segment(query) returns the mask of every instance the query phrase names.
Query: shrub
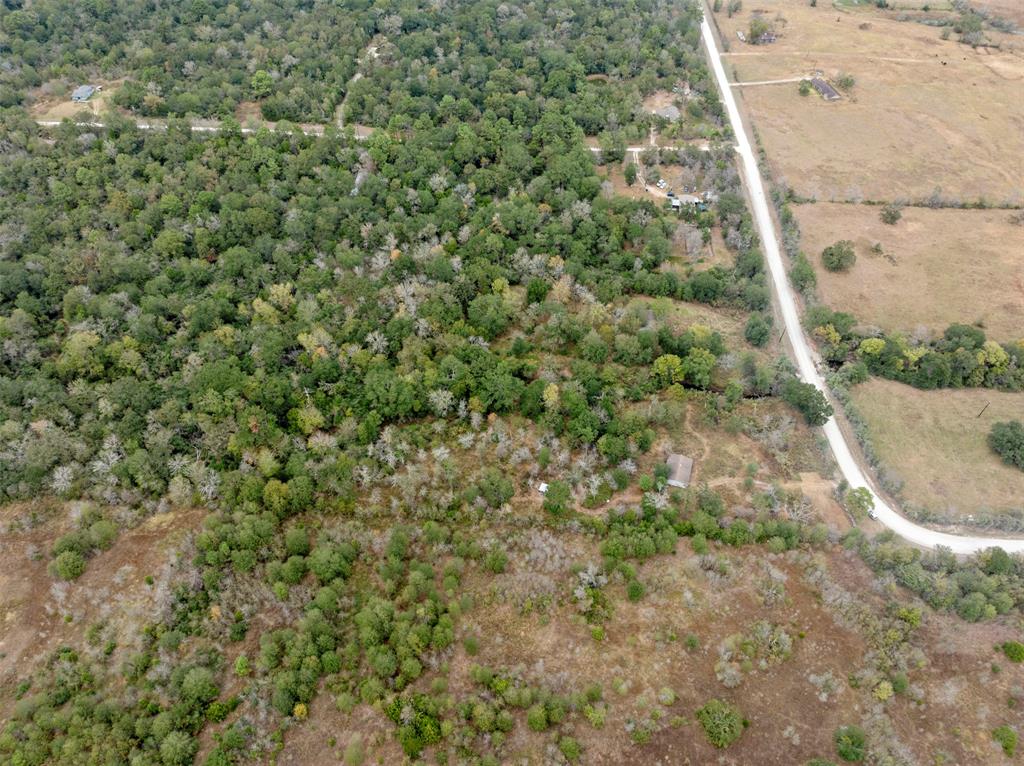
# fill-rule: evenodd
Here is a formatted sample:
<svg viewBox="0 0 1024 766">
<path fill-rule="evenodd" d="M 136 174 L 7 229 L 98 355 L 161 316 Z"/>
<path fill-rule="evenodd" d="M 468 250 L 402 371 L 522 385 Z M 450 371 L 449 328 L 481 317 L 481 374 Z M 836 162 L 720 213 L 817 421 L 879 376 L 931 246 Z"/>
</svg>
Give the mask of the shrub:
<svg viewBox="0 0 1024 766">
<path fill-rule="evenodd" d="M 857 726 L 845 726 L 837 729 L 834 735 L 835 746 L 840 757 L 844 760 L 850 762 L 860 762 L 864 760 L 866 752 L 866 733 Z"/>
<path fill-rule="evenodd" d="M 80 552 L 67 550 L 61 553 L 54 559 L 51 566 L 53 574 L 64 580 L 74 580 L 81 576 L 84 572 L 86 567 L 85 560 Z"/>
<path fill-rule="evenodd" d="M 826 269 L 833 272 L 844 272 L 850 269 L 854 264 L 856 260 L 856 255 L 853 248 L 853 243 L 848 240 L 841 240 L 826 248 L 822 252 L 822 261 Z"/>
<path fill-rule="evenodd" d="M 1024 470 L 1024 423 L 1015 420 L 1013 421 L 995 423 L 991 428 L 988 438 L 989 445 L 1002 459 L 1004 463 Z"/>
<path fill-rule="evenodd" d="M 898 206 L 891 204 L 887 204 L 882 209 L 880 216 L 882 222 L 889 225 L 894 225 L 901 219 L 902 215 L 900 208 Z"/>
<path fill-rule="evenodd" d="M 545 707 L 541 704 L 535 704 L 528 709 L 527 716 L 527 723 L 530 729 L 536 732 L 541 732 L 546 730 L 548 726 L 548 719 Z"/>
<path fill-rule="evenodd" d="M 507 554 L 500 549 L 496 548 L 488 552 L 484 560 L 484 566 L 493 573 L 498 574 L 503 573 L 507 567 L 508 558 Z"/>
<path fill-rule="evenodd" d="M 629 582 L 627 586 L 627 597 L 632 602 L 638 602 L 643 596 L 645 592 L 645 589 L 642 583 L 638 580 L 634 579 Z"/>
<path fill-rule="evenodd" d="M 993 730 L 992 735 L 993 739 L 1000 745 L 1004 753 L 1008 757 L 1013 757 L 1015 753 L 1018 740 L 1017 732 L 1011 727 L 1007 725 L 1003 725 Z"/>
<path fill-rule="evenodd" d="M 562 515 L 567 509 L 569 500 L 571 496 L 571 489 L 567 482 L 560 480 L 551 481 L 546 492 L 543 507 L 549 512 L 555 515 Z"/>
<path fill-rule="evenodd" d="M 712 699 L 697 711 L 696 716 L 711 744 L 719 748 L 724 748 L 736 741 L 742 733 L 744 724 L 741 715 L 734 707 L 723 701 L 716 699 Z"/>
<path fill-rule="evenodd" d="M 559 749 L 564 757 L 572 764 L 579 760 L 581 753 L 581 748 L 579 744 L 574 738 L 566 736 L 559 739 Z"/>
<path fill-rule="evenodd" d="M 365 760 L 365 750 L 361 735 L 356 734 L 345 747 L 343 759 L 346 766 L 362 766 Z"/>
<path fill-rule="evenodd" d="M 747 341 L 756 347 L 762 347 L 766 345 L 771 335 L 771 321 L 758 312 L 751 315 L 746 324 L 744 334 Z"/>
<path fill-rule="evenodd" d="M 1001 648 L 1006 657 L 1012 662 L 1017 663 L 1024 662 L 1024 643 L 1013 641 L 1009 641 L 1002 644 Z"/>
<path fill-rule="evenodd" d="M 106 550 L 110 548 L 118 532 L 117 526 L 112 522 L 105 519 L 101 519 L 90 526 L 88 532 L 90 540 L 93 546 L 102 550 Z"/>
<path fill-rule="evenodd" d="M 813 266 L 804 253 L 801 252 L 797 254 L 790 272 L 790 278 L 793 284 L 801 293 L 805 293 L 816 286 L 816 276 Z"/>
</svg>

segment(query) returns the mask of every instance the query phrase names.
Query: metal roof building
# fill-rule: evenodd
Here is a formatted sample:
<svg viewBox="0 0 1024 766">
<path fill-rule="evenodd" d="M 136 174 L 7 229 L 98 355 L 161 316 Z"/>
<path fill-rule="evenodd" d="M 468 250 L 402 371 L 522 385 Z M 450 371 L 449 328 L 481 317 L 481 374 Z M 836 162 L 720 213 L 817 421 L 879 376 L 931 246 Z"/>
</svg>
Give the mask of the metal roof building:
<svg viewBox="0 0 1024 766">
<path fill-rule="evenodd" d="M 682 455 L 673 453 L 668 455 L 666 462 L 669 468 L 669 476 L 667 482 L 669 486 L 684 488 L 688 487 L 692 476 L 694 462 L 692 458 Z"/>
<path fill-rule="evenodd" d="M 72 102 L 84 102 L 89 100 L 96 91 L 95 86 L 89 85 L 79 85 L 73 92 L 71 98 Z"/>
</svg>

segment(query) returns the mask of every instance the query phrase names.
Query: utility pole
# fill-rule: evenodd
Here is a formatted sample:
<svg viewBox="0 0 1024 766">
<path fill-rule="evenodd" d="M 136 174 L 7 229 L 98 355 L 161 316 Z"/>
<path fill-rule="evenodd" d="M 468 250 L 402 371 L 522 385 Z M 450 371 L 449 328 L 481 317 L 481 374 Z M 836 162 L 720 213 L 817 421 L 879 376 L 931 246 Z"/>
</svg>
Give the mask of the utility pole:
<svg viewBox="0 0 1024 766">
<path fill-rule="evenodd" d="M 981 410 L 976 417 L 976 418 L 980 418 L 982 414 L 986 411 L 990 404 L 990 402 L 986 402 L 985 406 Z"/>
</svg>

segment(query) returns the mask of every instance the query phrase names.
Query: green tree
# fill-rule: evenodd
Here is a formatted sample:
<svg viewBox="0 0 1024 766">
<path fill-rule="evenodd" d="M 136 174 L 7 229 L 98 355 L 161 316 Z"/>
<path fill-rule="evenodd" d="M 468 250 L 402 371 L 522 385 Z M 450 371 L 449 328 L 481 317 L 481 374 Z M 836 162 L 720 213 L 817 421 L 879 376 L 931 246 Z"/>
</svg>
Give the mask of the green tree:
<svg viewBox="0 0 1024 766">
<path fill-rule="evenodd" d="M 833 409 L 824 394 L 812 384 L 802 382 L 794 378 L 789 378 L 782 386 L 782 398 L 803 414 L 809 425 L 823 426 L 833 414 Z"/>
<path fill-rule="evenodd" d="M 756 44 L 761 40 L 762 36 L 771 32 L 771 26 L 760 14 L 756 13 L 750 18 L 748 33 L 748 39 L 752 44 Z"/>
<path fill-rule="evenodd" d="M 811 290 L 816 286 L 816 275 L 813 266 L 803 252 L 799 252 L 794 260 L 793 266 L 790 271 L 790 278 L 794 286 L 802 293 L 806 293 Z"/>
<path fill-rule="evenodd" d="M 1024 423 L 1017 420 L 1002 422 L 996 422 L 991 428 L 988 437 L 989 446 L 999 455 L 1006 464 L 1024 470 Z"/>
<path fill-rule="evenodd" d="M 703 348 L 694 347 L 687 354 L 682 363 L 686 381 L 695 387 L 707 389 L 710 385 L 712 373 L 716 363 L 715 355 Z"/>
<path fill-rule="evenodd" d="M 86 567 L 85 559 L 80 552 L 71 550 L 66 550 L 57 555 L 52 564 L 52 572 L 61 579 L 66 580 L 74 580 L 81 576 L 84 572 Z"/>
<path fill-rule="evenodd" d="M 633 186 L 637 180 L 638 176 L 638 170 L 636 164 L 631 162 L 625 166 L 624 177 L 625 175 L 625 180 L 628 186 Z"/>
<path fill-rule="evenodd" d="M 758 312 L 756 312 L 751 315 L 746 324 L 744 332 L 745 339 L 750 343 L 756 347 L 762 347 L 766 345 L 771 336 L 771 322 L 770 318 Z"/>
<path fill-rule="evenodd" d="M 250 85 L 254 100 L 264 98 L 270 94 L 273 88 L 273 80 L 270 74 L 266 71 L 261 69 L 256 71 L 251 78 Z"/>
<path fill-rule="evenodd" d="M 478 295 L 469 304 L 467 315 L 470 323 L 478 330 L 484 338 L 490 340 L 501 334 L 508 326 L 511 316 L 510 312 L 502 296 L 493 294 Z"/>
<path fill-rule="evenodd" d="M 567 482 L 560 480 L 556 480 L 549 483 L 544 498 L 543 507 L 549 512 L 555 515 L 562 515 L 567 511 L 569 501 L 571 497 L 571 490 L 570 486 Z"/>
<path fill-rule="evenodd" d="M 685 374 L 683 363 L 679 356 L 672 354 L 665 354 L 660 356 L 654 361 L 652 371 L 662 387 L 681 382 L 684 380 Z"/>
<path fill-rule="evenodd" d="M 161 763 L 165 766 L 184 766 L 192 763 L 198 744 L 196 739 L 184 731 L 172 731 L 163 738 L 159 748 Z"/>
<path fill-rule="evenodd" d="M 874 500 L 869 490 L 863 487 L 853 489 L 849 489 L 844 496 L 844 503 L 847 509 L 855 519 L 862 519 L 868 515 L 874 508 Z"/>
<path fill-rule="evenodd" d="M 826 269 L 833 272 L 844 272 L 850 269 L 854 265 L 856 258 L 852 242 L 848 240 L 841 240 L 824 249 L 822 253 L 822 261 Z"/>
</svg>

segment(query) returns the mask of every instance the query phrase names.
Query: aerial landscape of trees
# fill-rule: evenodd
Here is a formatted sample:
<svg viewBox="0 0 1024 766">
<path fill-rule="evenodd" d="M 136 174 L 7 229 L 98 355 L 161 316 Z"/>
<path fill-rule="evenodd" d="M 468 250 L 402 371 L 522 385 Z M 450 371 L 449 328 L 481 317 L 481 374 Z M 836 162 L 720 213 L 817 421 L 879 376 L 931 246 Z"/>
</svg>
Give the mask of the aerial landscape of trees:
<svg viewBox="0 0 1024 766">
<path fill-rule="evenodd" d="M 0 486 L 5 534 L 40 536 L 3 550 L 42 563 L 45 599 L 92 588 L 127 538 L 183 511 L 193 514 L 164 568 L 140 555 L 151 610 L 131 629 L 57 610 L 68 631 L 39 664 L 13 668 L 0 679 L 0 760 L 13 764 L 225 765 L 274 760 L 305 724 L 346 764 L 367 763 L 367 750 L 421 763 L 508 763 L 528 742 L 551 764 L 587 762 L 596 734 L 623 739 L 606 758 L 630 758 L 659 737 L 694 738 L 708 753 L 770 736 L 734 688 L 791 660 L 801 641 L 787 592 L 836 611 L 828 630 L 861 631 L 846 712 L 861 684 L 876 704 L 922 700 L 921 620 L 1010 620 L 1024 605 L 1024 563 L 996 548 L 965 560 L 829 527 L 801 490 L 806 474 L 831 471 L 813 431 L 834 413 L 827 397 L 780 356 L 763 258 L 699 43 L 701 10 L 693 3 L 552 0 L 467 3 L 194 0 L 188 3 L 47 0 L 4 5 L 0 49 L 13 62 L 0 68 Z M 958 325 L 924 354 L 897 336 L 861 338 L 849 317 L 815 308 L 807 324 L 832 347 L 828 361 L 888 377 L 1008 388 L 1024 384 L 1020 355 Z M 647 161 L 701 177 L 710 202 L 682 218 L 656 197 L 616 195 L 609 168 L 654 123 L 642 99 L 686 80 L 708 146 L 652 150 Z M 650 664 L 602 686 L 581 669 L 512 661 L 516 639 L 494 627 L 515 617 L 557 626 L 570 647 L 637 646 L 638 622 L 657 640 Z M 739 611 L 718 648 L 669 627 L 649 604 L 674 586 L 667 565 L 708 587 L 676 598 L 683 616 L 741 585 L 756 608 L 781 610 L 770 622 Z M 102 124 L 38 125 L 25 106 L 90 76 L 119 81 Z M 881 723 L 865 733 L 852 721 L 815 739 L 814 752 L 854 762 L 895 749 Z M 671 653 L 708 666 L 714 687 L 692 701 L 660 679 L 653 695 L 633 689 Z M 713 481 L 670 482 L 669 447 L 703 455 Z M 254 101 L 265 120 L 325 123 L 323 135 L 242 126 L 235 114 Z M 847 594 L 828 561 L 878 579 L 870 608 Z M 323 711 L 373 732 L 342 741 L 310 725 Z M 1010 463 L 1020 454 L 1020 423 L 994 428 L 990 444 Z M 127 563 L 109 579 L 113 591 L 131 589 Z M 192 130 L 195 115 L 221 117 L 217 130 Z M 1019 650 L 1007 640 L 997 656 L 1016 666 Z M 717 256 L 711 264 L 689 253 L 713 242 Z M 167 118 L 155 131 L 136 124 L 135 115 Z M 995 738 L 1010 753 L 1017 731 L 1009 726 Z M 834 682 L 800 680 L 827 699 Z M 377 128 L 359 138 L 350 123 Z"/>
</svg>

